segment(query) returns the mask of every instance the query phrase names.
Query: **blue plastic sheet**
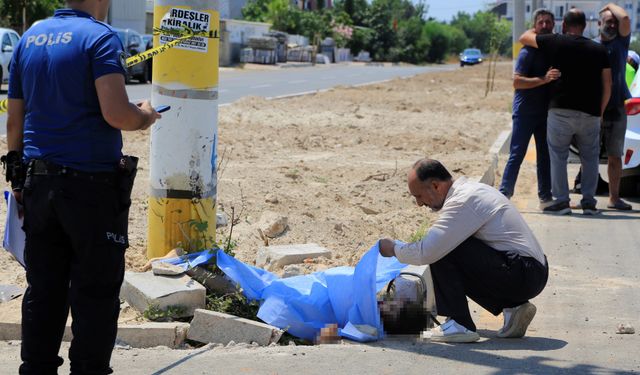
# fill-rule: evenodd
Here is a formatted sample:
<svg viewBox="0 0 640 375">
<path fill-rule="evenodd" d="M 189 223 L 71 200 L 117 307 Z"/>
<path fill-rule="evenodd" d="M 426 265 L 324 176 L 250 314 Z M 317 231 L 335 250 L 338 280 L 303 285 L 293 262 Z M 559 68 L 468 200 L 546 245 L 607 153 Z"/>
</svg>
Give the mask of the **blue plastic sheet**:
<svg viewBox="0 0 640 375">
<path fill-rule="evenodd" d="M 4 197 L 7 204 L 7 215 L 5 225 L 5 229 L 3 241 L 3 247 L 12 254 L 21 265 L 25 268 L 24 253 L 26 235 L 22 228 L 23 224 L 23 218 L 19 217 L 18 213 L 21 208 L 19 204 L 11 192 L 4 191 Z"/>
<path fill-rule="evenodd" d="M 205 250 L 200 252 L 187 254 L 183 256 L 165 259 L 157 260 L 164 263 L 169 263 L 183 268 L 185 271 L 191 268 L 193 268 L 199 265 L 206 264 L 214 257 L 215 250 Z"/>
<path fill-rule="evenodd" d="M 313 340 L 319 335 L 320 329 L 329 324 L 338 324 L 340 336 L 361 342 L 372 341 L 382 338 L 383 332 L 377 305 L 376 293 L 399 274 L 402 269 L 407 267 L 395 258 L 385 258 L 379 255 L 379 249 L 377 241 L 355 267 L 339 267 L 316 273 L 282 279 L 266 270 L 245 264 L 219 250 L 217 254 L 217 266 L 231 279 L 240 285 L 247 299 L 261 301 L 258 317 L 265 322 L 285 330 L 293 335 L 304 339 Z M 367 325 L 377 329 L 377 335 L 370 335 L 357 329 L 355 325 Z"/>
</svg>

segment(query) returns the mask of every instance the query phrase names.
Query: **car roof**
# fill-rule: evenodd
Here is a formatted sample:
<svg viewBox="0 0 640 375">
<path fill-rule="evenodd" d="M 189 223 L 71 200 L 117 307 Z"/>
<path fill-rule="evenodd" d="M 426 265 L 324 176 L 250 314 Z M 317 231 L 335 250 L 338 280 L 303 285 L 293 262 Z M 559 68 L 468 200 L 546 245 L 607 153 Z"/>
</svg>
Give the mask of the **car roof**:
<svg viewBox="0 0 640 375">
<path fill-rule="evenodd" d="M 464 52 L 482 52 L 478 49 L 476 48 L 467 48 L 469 49 L 465 49 Z"/>
</svg>

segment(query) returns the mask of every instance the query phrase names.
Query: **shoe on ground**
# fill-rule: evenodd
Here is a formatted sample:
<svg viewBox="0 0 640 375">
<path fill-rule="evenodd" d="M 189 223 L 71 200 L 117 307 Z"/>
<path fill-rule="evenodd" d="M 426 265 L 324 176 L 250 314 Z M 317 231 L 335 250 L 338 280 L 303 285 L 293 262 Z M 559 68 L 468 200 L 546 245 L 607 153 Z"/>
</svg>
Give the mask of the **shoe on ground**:
<svg viewBox="0 0 640 375">
<path fill-rule="evenodd" d="M 543 209 L 542 212 L 546 214 L 559 215 L 566 215 L 571 214 L 571 209 L 569 205 L 569 202 L 565 201 L 560 202 L 556 201 L 552 204 L 551 204 Z"/>
<path fill-rule="evenodd" d="M 527 302 L 519 306 L 512 308 L 507 308 L 503 309 L 504 323 L 503 327 L 498 331 L 497 336 L 501 338 L 520 338 L 524 336 L 529 325 L 533 319 L 536 313 L 536 306 L 528 302 Z"/>
<path fill-rule="evenodd" d="M 478 341 L 480 337 L 477 332 L 471 331 L 456 322 L 452 319 L 449 319 L 443 324 L 428 331 L 423 334 L 423 337 L 433 342 L 456 343 L 469 343 Z"/>
<path fill-rule="evenodd" d="M 601 212 L 596 208 L 596 205 L 591 203 L 589 204 L 581 204 L 582 212 L 583 210 L 583 215 L 597 215 Z"/>
<path fill-rule="evenodd" d="M 626 202 L 621 199 L 620 199 L 613 203 L 609 203 L 606 208 L 618 210 L 627 211 L 632 209 L 632 206 Z"/>
<path fill-rule="evenodd" d="M 554 204 L 554 202 L 553 198 L 543 198 L 539 199 L 539 208 L 540 210 L 544 210 L 545 208 L 550 206 Z"/>
</svg>

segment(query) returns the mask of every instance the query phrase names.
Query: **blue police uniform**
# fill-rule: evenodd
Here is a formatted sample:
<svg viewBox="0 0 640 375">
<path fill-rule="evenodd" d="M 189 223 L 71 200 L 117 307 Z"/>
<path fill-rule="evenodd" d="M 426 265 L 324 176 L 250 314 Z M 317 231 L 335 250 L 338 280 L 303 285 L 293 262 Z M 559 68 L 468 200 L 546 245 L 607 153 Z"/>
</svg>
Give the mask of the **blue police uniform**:
<svg viewBox="0 0 640 375">
<path fill-rule="evenodd" d="M 109 363 L 116 336 L 119 310 L 119 290 L 124 276 L 124 253 L 127 246 L 127 231 L 129 195 L 123 199 L 120 176 L 117 172 L 121 154 L 122 140 L 120 131 L 110 126 L 102 116 L 94 80 L 108 74 L 125 74 L 123 47 L 114 29 L 81 11 L 65 9 L 56 11 L 55 16 L 29 29 L 23 36 L 14 53 L 10 74 L 9 97 L 23 100 L 25 106 L 23 154 L 28 166 L 23 196 L 26 239 L 25 253 L 28 287 L 24 297 L 22 327 L 23 333 L 21 374 L 38 374 L 55 373 L 63 361 L 57 353 L 70 309 L 73 319 L 72 328 L 74 336 L 69 353 L 71 372 L 75 374 L 107 374 L 112 372 Z"/>
</svg>

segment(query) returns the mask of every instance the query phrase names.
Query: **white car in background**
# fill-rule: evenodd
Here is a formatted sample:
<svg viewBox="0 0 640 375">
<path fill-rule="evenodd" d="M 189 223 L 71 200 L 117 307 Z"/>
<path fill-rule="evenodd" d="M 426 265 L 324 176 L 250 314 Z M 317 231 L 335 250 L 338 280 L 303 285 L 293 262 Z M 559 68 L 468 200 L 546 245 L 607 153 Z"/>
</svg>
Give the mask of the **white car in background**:
<svg viewBox="0 0 640 375">
<path fill-rule="evenodd" d="M 0 28 L 0 83 L 8 83 L 9 71 L 9 65 L 13 54 L 13 50 L 16 48 L 20 38 L 19 34 L 12 29 Z"/>
</svg>

